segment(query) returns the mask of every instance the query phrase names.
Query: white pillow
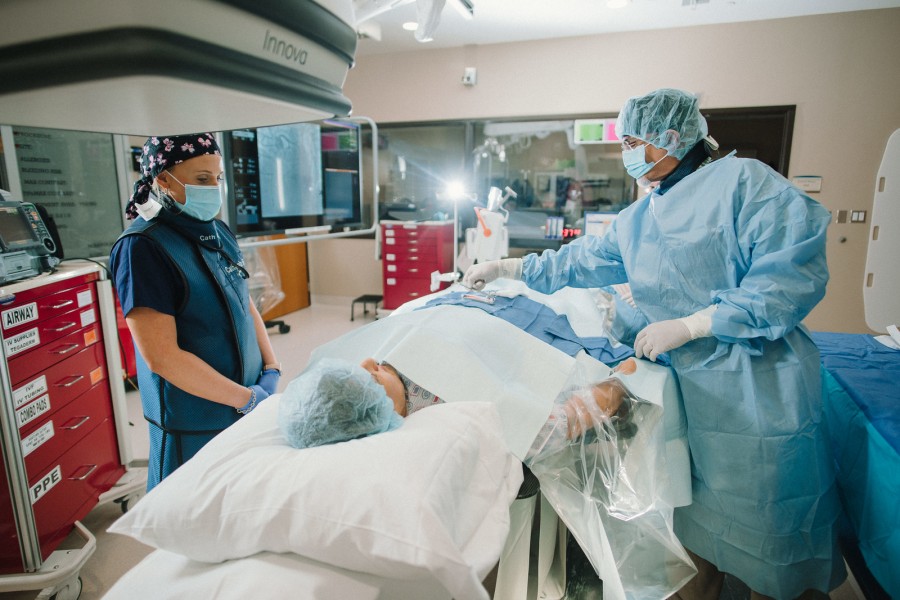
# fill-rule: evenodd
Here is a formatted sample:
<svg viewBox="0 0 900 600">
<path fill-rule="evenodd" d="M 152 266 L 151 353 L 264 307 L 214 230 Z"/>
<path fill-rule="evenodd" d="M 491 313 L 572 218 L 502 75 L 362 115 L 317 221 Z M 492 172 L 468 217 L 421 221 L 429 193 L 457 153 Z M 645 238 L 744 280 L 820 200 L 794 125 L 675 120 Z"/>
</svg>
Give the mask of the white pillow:
<svg viewBox="0 0 900 600">
<path fill-rule="evenodd" d="M 520 462 L 505 449 L 498 413 L 491 403 L 473 402 L 440 404 L 410 415 L 399 430 L 334 445 L 298 450 L 286 445 L 276 423 L 278 394 L 208 443 L 197 455 L 164 480 L 108 530 L 130 536 L 146 544 L 209 563 L 244 557 L 263 551 L 293 553 L 339 567 L 399 579 L 436 578 L 457 600 L 488 597 L 480 582 L 498 560 L 509 528 L 508 509 L 522 481 Z"/>
</svg>

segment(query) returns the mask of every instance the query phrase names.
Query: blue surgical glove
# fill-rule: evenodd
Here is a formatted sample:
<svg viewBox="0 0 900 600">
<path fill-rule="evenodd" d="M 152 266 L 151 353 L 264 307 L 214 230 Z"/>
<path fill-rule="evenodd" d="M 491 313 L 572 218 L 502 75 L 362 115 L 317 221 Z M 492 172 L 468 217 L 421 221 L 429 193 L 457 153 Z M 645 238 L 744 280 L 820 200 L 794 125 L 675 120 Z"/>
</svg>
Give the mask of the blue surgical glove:
<svg viewBox="0 0 900 600">
<path fill-rule="evenodd" d="M 276 369 L 269 369 L 263 371 L 255 384 L 267 392 L 267 396 L 276 393 L 278 383 L 281 375 L 280 371 Z"/>
<path fill-rule="evenodd" d="M 270 395 L 264 388 L 259 385 L 248 386 L 252 393 L 251 397 L 247 404 L 242 407 L 235 409 L 242 414 L 247 414 L 256 408 L 259 404 L 270 396 Z"/>
</svg>

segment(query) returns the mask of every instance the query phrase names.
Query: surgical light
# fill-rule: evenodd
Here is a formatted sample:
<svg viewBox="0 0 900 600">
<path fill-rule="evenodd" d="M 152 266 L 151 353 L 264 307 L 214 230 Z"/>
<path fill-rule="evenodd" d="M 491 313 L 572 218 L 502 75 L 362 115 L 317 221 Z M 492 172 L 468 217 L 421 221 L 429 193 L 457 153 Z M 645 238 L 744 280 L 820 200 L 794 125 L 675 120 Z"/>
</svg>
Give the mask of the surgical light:
<svg viewBox="0 0 900 600">
<path fill-rule="evenodd" d="M 445 196 L 452 201 L 457 202 L 465 197 L 465 188 L 461 182 L 457 181 L 451 181 L 447 186 L 445 192 Z"/>
<path fill-rule="evenodd" d="M 418 24 L 417 22 L 409 21 L 410 22 L 405 22 L 401 25 L 402 29 L 406 30 L 407 31 L 416 31 L 418 28 Z"/>
</svg>

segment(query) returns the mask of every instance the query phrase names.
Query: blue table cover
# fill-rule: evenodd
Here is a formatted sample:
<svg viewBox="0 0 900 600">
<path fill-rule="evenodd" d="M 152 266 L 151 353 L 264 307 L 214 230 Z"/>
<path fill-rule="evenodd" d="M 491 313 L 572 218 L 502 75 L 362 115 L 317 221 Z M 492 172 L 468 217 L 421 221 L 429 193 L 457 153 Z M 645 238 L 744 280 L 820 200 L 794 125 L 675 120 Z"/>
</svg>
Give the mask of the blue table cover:
<svg viewBox="0 0 900 600">
<path fill-rule="evenodd" d="M 881 586 L 891 597 L 900 598 L 900 471 L 900 351 L 888 348 L 867 335 L 832 333 L 814 333 L 813 338 L 820 350 L 824 369 L 824 416 L 833 450 L 841 499 L 867 567 Z"/>
<path fill-rule="evenodd" d="M 524 331 L 573 357 L 581 350 L 610 367 L 634 354 L 633 348 L 623 344 L 616 345 L 606 337 L 578 337 L 565 315 L 559 315 L 544 304 L 523 296 L 508 297 L 496 296 L 493 304 L 466 298 L 466 293 L 452 292 L 431 300 L 422 308 L 443 305 L 454 305 L 479 309 L 515 325 Z"/>
</svg>

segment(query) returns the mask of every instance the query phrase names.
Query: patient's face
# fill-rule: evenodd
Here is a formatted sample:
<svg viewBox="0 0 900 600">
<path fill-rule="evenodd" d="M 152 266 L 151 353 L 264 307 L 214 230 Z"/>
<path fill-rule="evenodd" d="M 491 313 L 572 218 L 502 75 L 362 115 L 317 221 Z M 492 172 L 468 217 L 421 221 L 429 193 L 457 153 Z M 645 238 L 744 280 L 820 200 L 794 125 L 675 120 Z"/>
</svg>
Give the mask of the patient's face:
<svg viewBox="0 0 900 600">
<path fill-rule="evenodd" d="M 372 358 L 366 358 L 361 363 L 361 367 L 371 374 L 375 382 L 384 387 L 387 395 L 393 402 L 395 412 L 404 417 L 407 416 L 405 387 L 396 370 L 388 364 L 380 364 Z"/>
</svg>

